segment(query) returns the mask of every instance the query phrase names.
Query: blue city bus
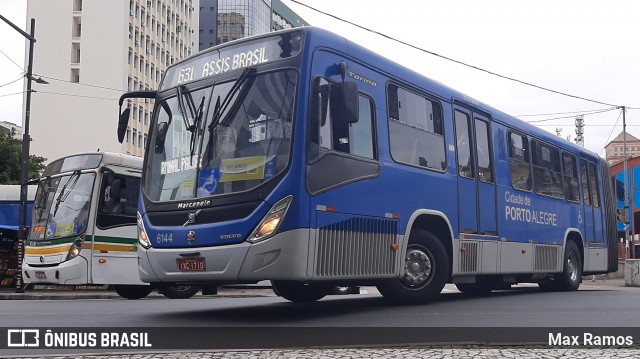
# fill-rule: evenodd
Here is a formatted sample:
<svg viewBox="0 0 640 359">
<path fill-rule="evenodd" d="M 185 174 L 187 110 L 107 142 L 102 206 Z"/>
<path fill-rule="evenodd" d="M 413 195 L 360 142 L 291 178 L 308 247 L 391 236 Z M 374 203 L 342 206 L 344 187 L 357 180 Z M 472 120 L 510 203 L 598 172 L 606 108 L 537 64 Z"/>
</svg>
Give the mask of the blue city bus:
<svg viewBox="0 0 640 359">
<path fill-rule="evenodd" d="M 334 285 L 375 285 L 386 299 L 397 304 L 423 304 L 435 298 L 447 283 L 454 283 L 463 293 L 478 294 L 506 288 L 515 283 L 538 283 L 543 290 L 569 291 L 578 289 L 583 275 L 617 271 L 616 225 L 608 164 L 593 153 L 541 130 L 397 64 L 342 37 L 318 28 L 304 27 L 233 41 L 201 52 L 168 67 L 158 91 L 132 91 L 120 97 L 119 141 L 125 138 L 132 98 L 150 98 L 156 101 L 144 161 L 138 217 L 139 274 L 148 283 L 210 286 L 271 280 L 275 292 L 293 302 L 310 302 L 323 298 Z"/>
</svg>

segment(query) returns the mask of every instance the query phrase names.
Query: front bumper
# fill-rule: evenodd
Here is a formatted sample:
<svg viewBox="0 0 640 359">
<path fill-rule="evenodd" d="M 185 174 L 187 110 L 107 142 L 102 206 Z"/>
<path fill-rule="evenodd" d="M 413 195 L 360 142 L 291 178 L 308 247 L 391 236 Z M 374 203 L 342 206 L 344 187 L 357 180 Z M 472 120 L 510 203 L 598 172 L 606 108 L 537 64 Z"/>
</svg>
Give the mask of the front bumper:
<svg viewBox="0 0 640 359">
<path fill-rule="evenodd" d="M 311 272 L 309 258 L 310 229 L 296 229 L 280 233 L 264 241 L 252 244 L 245 242 L 239 244 L 222 246 L 166 249 L 159 249 L 153 248 L 145 249 L 138 245 L 138 264 L 140 277 L 142 281 L 150 283 L 162 282 L 221 283 L 246 283 L 269 279 L 282 280 L 311 280 Z M 202 257 L 205 261 L 205 270 L 185 272 L 179 270 L 176 260 L 182 257 Z"/>
<path fill-rule="evenodd" d="M 34 266 L 27 263 L 23 263 L 23 279 L 24 283 L 45 284 L 81 285 L 88 283 L 88 264 L 86 258 L 79 256 L 68 261 L 63 262 L 58 265 L 45 267 L 39 266 Z"/>
</svg>

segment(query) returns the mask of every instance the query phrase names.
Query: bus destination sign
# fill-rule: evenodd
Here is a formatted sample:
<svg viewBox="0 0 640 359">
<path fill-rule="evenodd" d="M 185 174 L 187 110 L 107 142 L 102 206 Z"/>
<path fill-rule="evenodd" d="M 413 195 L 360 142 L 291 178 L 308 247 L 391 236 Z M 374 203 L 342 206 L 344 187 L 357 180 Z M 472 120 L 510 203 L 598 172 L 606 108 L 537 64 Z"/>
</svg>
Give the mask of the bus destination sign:
<svg viewBox="0 0 640 359">
<path fill-rule="evenodd" d="M 299 53 L 301 46 L 301 32 L 288 32 L 278 36 L 261 39 L 219 49 L 215 51 L 209 51 L 169 69 L 163 81 L 161 88 L 162 90 L 206 78 L 221 75 L 228 72 L 271 62 L 281 59 L 295 56 Z"/>
</svg>

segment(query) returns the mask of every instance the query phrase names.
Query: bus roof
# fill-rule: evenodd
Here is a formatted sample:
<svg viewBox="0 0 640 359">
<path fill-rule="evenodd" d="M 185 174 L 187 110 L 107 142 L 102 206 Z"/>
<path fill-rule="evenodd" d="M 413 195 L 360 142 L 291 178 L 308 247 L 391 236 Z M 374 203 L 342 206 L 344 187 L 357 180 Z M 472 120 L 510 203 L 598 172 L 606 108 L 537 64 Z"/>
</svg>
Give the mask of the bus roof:
<svg viewBox="0 0 640 359">
<path fill-rule="evenodd" d="M 91 169 L 110 165 L 137 169 L 141 169 L 143 161 L 142 158 L 118 153 L 108 152 L 89 152 L 85 153 L 80 153 L 62 157 L 51 162 L 45 169 L 43 173 L 43 178 L 54 174 L 86 169 Z"/>
<path fill-rule="evenodd" d="M 164 76 L 173 68 L 179 67 L 204 56 L 209 53 L 216 53 L 225 47 L 238 45 L 244 42 L 255 41 L 261 38 L 269 38 L 281 35 L 288 32 L 304 32 L 304 47 L 306 51 L 320 47 L 331 48 L 349 56 L 363 65 L 404 84 L 435 96 L 450 103 L 454 102 L 481 110 L 489 114 L 493 120 L 522 133 L 534 136 L 548 143 L 576 153 L 583 153 L 596 158 L 600 158 L 597 154 L 562 138 L 548 132 L 475 99 L 446 85 L 431 79 L 424 75 L 392 61 L 385 57 L 356 43 L 322 28 L 304 26 L 291 29 L 282 30 L 236 40 L 222 44 L 192 55 L 170 66 Z M 163 78 L 162 83 L 164 88 L 166 79 Z"/>
<path fill-rule="evenodd" d="M 490 114 L 492 119 L 525 134 L 532 135 L 548 143 L 576 153 L 583 153 L 599 159 L 597 154 L 573 143 L 539 128 L 486 104 L 481 103 L 468 95 L 453 89 L 424 75 L 392 61 L 385 57 L 343 37 L 323 29 L 311 27 L 298 28 L 306 32 L 305 41 L 305 50 L 322 46 L 329 47 L 344 53 L 361 62 L 363 66 L 369 67 L 389 77 L 425 92 L 439 97 L 444 100 L 474 107 Z"/>
</svg>

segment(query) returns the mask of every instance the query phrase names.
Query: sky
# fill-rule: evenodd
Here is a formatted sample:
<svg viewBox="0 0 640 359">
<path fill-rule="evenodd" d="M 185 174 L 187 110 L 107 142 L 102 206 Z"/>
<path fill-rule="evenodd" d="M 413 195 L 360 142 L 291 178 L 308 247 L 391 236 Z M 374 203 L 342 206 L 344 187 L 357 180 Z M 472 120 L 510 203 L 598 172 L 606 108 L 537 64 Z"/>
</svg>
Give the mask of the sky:
<svg viewBox="0 0 640 359">
<path fill-rule="evenodd" d="M 585 114 L 585 147 L 604 157 L 604 146 L 622 131 L 622 113 L 619 109 L 593 114 L 589 112 L 611 109 L 611 105 L 628 107 L 626 114 L 627 132 L 640 138 L 640 23 L 640 2 L 629 0 L 535 0 L 393 0 L 295 0 L 301 3 L 422 49 L 502 75 L 556 91 L 601 102 L 595 103 L 542 90 L 470 68 L 394 41 L 310 9 L 291 0 L 282 1 L 310 24 L 327 29 L 358 43 L 390 59 L 498 109 L 527 121 L 540 121 L 533 124 L 555 134 L 558 127 L 562 137 L 575 139 L 574 116 L 579 113 Z M 22 123 L 22 95 L 8 95 L 23 91 L 22 81 L 2 86 L 19 78 L 24 71 L 10 61 L 7 56 L 24 68 L 25 41 L 20 34 L 4 23 L 0 22 L 0 70 L 0 121 Z M 26 22 L 26 0 L 0 0 L 0 13 L 24 30 Z M 37 63 L 33 70 L 37 75 Z"/>
</svg>

